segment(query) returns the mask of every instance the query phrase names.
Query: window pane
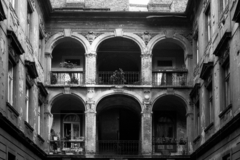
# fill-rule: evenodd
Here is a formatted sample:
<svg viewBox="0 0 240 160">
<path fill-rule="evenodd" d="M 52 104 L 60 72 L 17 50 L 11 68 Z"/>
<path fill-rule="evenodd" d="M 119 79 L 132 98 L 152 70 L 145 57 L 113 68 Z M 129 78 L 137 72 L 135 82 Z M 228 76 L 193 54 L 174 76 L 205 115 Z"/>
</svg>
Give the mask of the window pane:
<svg viewBox="0 0 240 160">
<path fill-rule="evenodd" d="M 79 131 L 80 131 L 80 127 L 79 124 L 73 124 L 73 139 L 75 139 L 80 136 Z"/>
</svg>

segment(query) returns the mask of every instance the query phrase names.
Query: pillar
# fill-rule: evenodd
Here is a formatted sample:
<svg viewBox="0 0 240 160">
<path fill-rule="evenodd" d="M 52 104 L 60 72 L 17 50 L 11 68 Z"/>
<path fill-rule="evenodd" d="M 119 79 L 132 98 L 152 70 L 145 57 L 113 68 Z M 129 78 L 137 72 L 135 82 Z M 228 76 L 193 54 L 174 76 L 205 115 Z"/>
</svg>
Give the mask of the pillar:
<svg viewBox="0 0 240 160">
<path fill-rule="evenodd" d="M 189 85 L 193 85 L 193 78 L 194 80 L 193 74 L 194 70 L 193 65 L 193 55 L 187 55 L 185 59 L 185 64 L 187 69 L 188 69 L 187 84 Z"/>
<path fill-rule="evenodd" d="M 46 61 L 45 65 L 46 63 L 45 67 L 46 66 L 45 70 L 46 68 L 45 73 L 45 80 L 47 84 L 51 84 L 51 68 L 52 58 L 52 54 L 48 52 L 45 52 Z"/>
<path fill-rule="evenodd" d="M 48 141 L 44 141 L 47 143 L 44 143 L 44 150 L 47 151 L 49 150 L 49 146 L 50 134 L 50 130 L 52 126 L 53 116 L 50 111 L 51 107 L 51 105 L 47 103 L 43 105 L 44 109 L 44 120 L 43 125 L 44 123 L 43 128 L 44 128 L 42 136 L 43 140 L 44 139 Z"/>
<path fill-rule="evenodd" d="M 96 73 L 96 53 L 88 53 L 84 56 L 86 56 L 86 67 L 85 65 L 86 71 L 85 80 L 85 84 L 96 84 L 96 76 L 97 78 Z"/>
<path fill-rule="evenodd" d="M 85 113 L 85 128 L 86 126 L 85 133 L 86 138 L 85 143 L 85 147 L 86 155 L 94 155 L 96 152 L 96 112 L 94 108 L 95 108 L 95 103 L 92 101 L 87 101 L 86 106 L 87 109 Z"/>
<path fill-rule="evenodd" d="M 151 54 L 145 54 L 147 53 L 141 55 L 141 73 L 142 85 L 151 85 L 152 83 L 152 58 Z"/>
<path fill-rule="evenodd" d="M 31 25 L 30 32 L 30 42 L 32 46 L 33 52 L 33 53 L 37 58 L 38 56 L 38 51 L 39 47 L 38 45 L 39 41 L 38 43 L 39 39 L 39 20 L 38 15 L 36 11 L 36 9 L 35 9 L 31 16 L 31 22 L 30 27 Z"/>
<path fill-rule="evenodd" d="M 192 143 L 194 139 L 194 132 L 195 134 L 194 127 L 194 104 L 191 102 L 190 102 L 187 110 L 188 110 L 186 115 L 187 125 L 186 123 L 187 128 L 188 148 L 188 153 L 192 153 L 193 151 L 193 145 Z"/>
<path fill-rule="evenodd" d="M 151 103 L 149 102 L 144 102 L 143 104 L 142 121 L 141 132 L 142 148 L 141 146 L 142 155 L 146 155 L 145 156 L 153 154 L 152 153 L 152 120 Z"/>
<path fill-rule="evenodd" d="M 35 84 L 30 88 L 30 92 L 29 107 L 29 122 L 28 122 L 30 125 L 34 130 L 33 137 L 34 142 L 37 136 L 37 128 L 38 112 L 37 114 L 38 110 L 38 88 Z"/>
</svg>

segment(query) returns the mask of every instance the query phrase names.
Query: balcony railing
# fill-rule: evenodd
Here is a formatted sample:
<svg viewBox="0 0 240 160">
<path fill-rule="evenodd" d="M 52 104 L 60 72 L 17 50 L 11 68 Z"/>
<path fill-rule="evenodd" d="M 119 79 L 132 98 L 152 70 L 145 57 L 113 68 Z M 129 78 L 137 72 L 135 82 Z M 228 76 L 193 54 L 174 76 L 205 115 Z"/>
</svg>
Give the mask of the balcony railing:
<svg viewBox="0 0 240 160">
<path fill-rule="evenodd" d="M 64 85 L 73 84 L 83 84 L 84 78 L 84 73 L 81 71 L 76 71 L 72 70 L 74 71 L 52 71 L 51 74 L 51 84 L 60 84 Z"/>
<path fill-rule="evenodd" d="M 183 86 L 187 85 L 187 71 L 154 71 L 153 74 L 153 85 L 156 86 Z"/>
<path fill-rule="evenodd" d="M 99 155 L 138 155 L 140 150 L 139 149 L 140 145 L 139 147 L 140 142 L 135 140 L 99 140 L 97 143 L 98 149 L 98 151 L 97 149 Z"/>
<path fill-rule="evenodd" d="M 188 146 L 187 139 L 183 139 L 183 138 L 178 139 L 167 137 L 163 137 L 159 138 L 153 138 L 153 152 L 154 154 L 161 153 L 161 155 L 171 155 L 173 153 L 175 155 L 188 155 Z"/>
<path fill-rule="evenodd" d="M 116 84 L 120 85 L 127 84 L 137 85 L 140 84 L 140 73 L 138 72 L 124 71 L 124 73 L 121 78 L 117 79 L 119 78 L 114 79 L 113 76 L 113 72 L 111 71 L 100 71 L 102 72 L 98 72 L 98 84 L 107 84 L 105 85 L 112 84 Z M 119 76 L 120 78 L 120 75 L 116 75 L 117 77 Z"/>
<path fill-rule="evenodd" d="M 71 155 L 83 155 L 84 153 L 84 141 L 83 139 L 80 139 L 76 140 L 51 140 L 49 144 L 49 154 L 54 154 Z"/>
</svg>

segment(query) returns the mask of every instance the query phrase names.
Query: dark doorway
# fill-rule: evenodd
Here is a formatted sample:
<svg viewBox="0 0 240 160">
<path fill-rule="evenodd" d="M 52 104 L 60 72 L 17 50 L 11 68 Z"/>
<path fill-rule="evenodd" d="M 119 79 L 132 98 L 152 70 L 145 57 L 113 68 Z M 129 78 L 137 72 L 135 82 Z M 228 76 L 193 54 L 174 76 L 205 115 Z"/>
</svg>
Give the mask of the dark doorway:
<svg viewBox="0 0 240 160">
<path fill-rule="evenodd" d="M 109 109 L 105 111 L 100 114 L 98 120 L 99 140 L 138 140 L 139 138 L 140 120 L 138 115 L 130 110 L 123 108 L 118 107 L 120 108 Z"/>
</svg>

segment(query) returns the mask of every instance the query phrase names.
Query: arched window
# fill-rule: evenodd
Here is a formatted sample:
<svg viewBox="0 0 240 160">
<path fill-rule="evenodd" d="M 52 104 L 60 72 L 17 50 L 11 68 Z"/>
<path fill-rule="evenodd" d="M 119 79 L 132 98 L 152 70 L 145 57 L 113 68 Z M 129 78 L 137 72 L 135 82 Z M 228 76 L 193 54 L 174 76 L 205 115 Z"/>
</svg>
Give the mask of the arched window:
<svg viewBox="0 0 240 160">
<path fill-rule="evenodd" d="M 63 120 L 63 125 L 64 135 L 65 139 L 70 140 L 78 139 L 80 136 L 80 119 L 78 115 L 74 114 L 69 114 L 65 116 Z"/>
<path fill-rule="evenodd" d="M 166 137 L 173 138 L 174 136 L 174 128 L 175 130 L 174 126 L 175 127 L 173 118 L 166 115 L 162 115 L 158 118 L 157 125 L 157 137 Z"/>
</svg>

